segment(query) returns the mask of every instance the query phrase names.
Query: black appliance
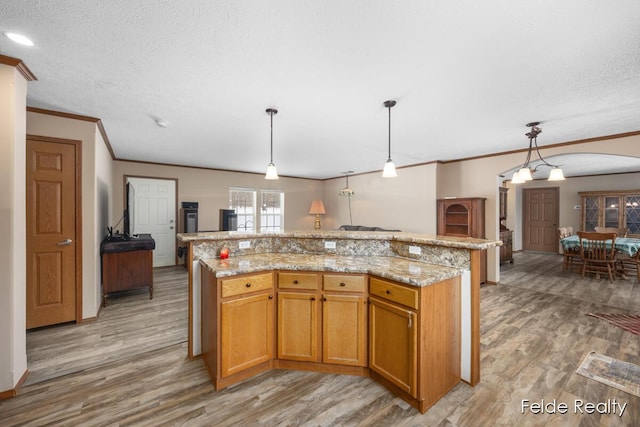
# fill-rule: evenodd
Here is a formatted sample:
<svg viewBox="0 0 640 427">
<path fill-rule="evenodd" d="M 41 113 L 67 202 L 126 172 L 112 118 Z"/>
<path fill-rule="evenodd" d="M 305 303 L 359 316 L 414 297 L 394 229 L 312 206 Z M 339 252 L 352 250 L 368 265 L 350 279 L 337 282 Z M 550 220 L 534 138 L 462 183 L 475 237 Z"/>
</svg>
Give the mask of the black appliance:
<svg viewBox="0 0 640 427">
<path fill-rule="evenodd" d="M 198 202 L 182 202 L 182 216 L 183 220 L 182 225 L 182 232 L 187 233 L 198 233 Z"/>
<path fill-rule="evenodd" d="M 237 231 L 237 215 L 233 209 L 220 209 L 219 220 L 219 231 Z"/>
</svg>

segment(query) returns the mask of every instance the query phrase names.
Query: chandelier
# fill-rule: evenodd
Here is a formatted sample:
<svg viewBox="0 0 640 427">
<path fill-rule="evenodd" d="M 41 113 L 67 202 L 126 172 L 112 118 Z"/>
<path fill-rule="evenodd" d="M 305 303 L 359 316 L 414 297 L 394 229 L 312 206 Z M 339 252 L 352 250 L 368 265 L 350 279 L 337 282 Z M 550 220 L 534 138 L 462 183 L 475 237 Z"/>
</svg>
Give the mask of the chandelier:
<svg viewBox="0 0 640 427">
<path fill-rule="evenodd" d="M 532 122 L 525 125 L 531 128 L 529 132 L 525 134 L 529 139 L 529 148 L 525 162 L 513 176 L 511 180 L 511 184 L 520 184 L 532 180 L 535 173 L 541 166 L 546 166 L 551 168 L 548 179 L 548 181 L 558 181 L 565 180 L 562 169 L 558 166 L 548 163 L 540 154 L 537 142 L 537 136 L 543 131 L 539 126 L 540 122 Z M 531 156 L 534 148 L 537 155 L 541 163 L 534 167 L 531 164 Z"/>
</svg>

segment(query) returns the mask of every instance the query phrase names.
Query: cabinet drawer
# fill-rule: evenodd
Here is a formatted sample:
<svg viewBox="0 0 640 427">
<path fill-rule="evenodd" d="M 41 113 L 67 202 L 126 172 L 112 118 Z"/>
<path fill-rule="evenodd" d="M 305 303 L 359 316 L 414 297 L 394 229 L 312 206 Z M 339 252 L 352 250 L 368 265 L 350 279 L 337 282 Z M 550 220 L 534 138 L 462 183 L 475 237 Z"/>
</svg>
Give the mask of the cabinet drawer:
<svg viewBox="0 0 640 427">
<path fill-rule="evenodd" d="M 318 289 L 318 275 L 314 273 L 296 273 L 282 272 L 278 274 L 278 288 L 299 289 Z"/>
<path fill-rule="evenodd" d="M 241 277 L 237 277 L 226 279 L 221 279 L 222 297 L 223 298 L 264 290 L 272 289 L 273 285 L 272 273 L 262 273 L 264 274 L 259 274 Z"/>
<path fill-rule="evenodd" d="M 351 276 L 353 275 L 329 275 L 327 274 L 323 276 L 323 289 L 330 291 L 365 292 L 365 276 L 359 275 Z"/>
<path fill-rule="evenodd" d="M 413 289 L 376 278 L 370 278 L 370 294 L 416 309 L 418 309 L 418 289 Z"/>
</svg>

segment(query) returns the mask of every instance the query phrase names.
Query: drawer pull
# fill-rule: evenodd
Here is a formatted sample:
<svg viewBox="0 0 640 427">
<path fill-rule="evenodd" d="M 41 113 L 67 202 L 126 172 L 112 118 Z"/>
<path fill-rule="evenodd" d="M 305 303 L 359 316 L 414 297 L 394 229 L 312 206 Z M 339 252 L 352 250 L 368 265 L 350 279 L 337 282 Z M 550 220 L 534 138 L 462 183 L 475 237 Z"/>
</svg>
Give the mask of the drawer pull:
<svg viewBox="0 0 640 427">
<path fill-rule="evenodd" d="M 300 282 L 298 280 L 294 280 L 293 283 L 293 284 L 297 284 Z"/>
<path fill-rule="evenodd" d="M 251 283 L 247 283 L 244 285 L 248 288 L 252 287 L 251 286 Z"/>
<path fill-rule="evenodd" d="M 347 285 L 343 282 L 340 282 L 339 286 L 344 287 Z"/>
<path fill-rule="evenodd" d="M 391 290 L 386 290 L 386 294 L 389 295 L 391 294 Z"/>
<path fill-rule="evenodd" d="M 311 297 L 310 299 L 311 301 L 315 301 L 317 299 L 315 297 Z"/>
</svg>

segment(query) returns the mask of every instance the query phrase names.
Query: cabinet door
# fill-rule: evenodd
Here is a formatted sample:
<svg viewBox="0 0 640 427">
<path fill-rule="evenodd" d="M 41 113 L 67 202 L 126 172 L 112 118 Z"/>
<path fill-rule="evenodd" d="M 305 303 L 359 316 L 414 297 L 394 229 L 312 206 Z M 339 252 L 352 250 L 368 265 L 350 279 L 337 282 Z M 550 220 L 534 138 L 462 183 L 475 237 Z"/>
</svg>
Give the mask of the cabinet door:
<svg viewBox="0 0 640 427">
<path fill-rule="evenodd" d="M 412 396 L 417 398 L 417 325 L 416 312 L 370 297 L 369 312 L 369 368 L 376 372 Z"/>
<path fill-rule="evenodd" d="M 274 339 L 274 302 L 271 292 L 251 296 L 221 303 L 221 376 L 225 377 L 262 363 L 273 359 Z"/>
<path fill-rule="evenodd" d="M 318 362 L 318 306 L 317 295 L 313 293 L 291 292 L 278 292 L 278 349 L 277 353 L 278 359 L 314 362 Z"/>
<path fill-rule="evenodd" d="M 323 333 L 322 350 L 324 363 L 345 365 L 366 366 L 365 353 L 366 343 L 366 334 L 365 329 L 366 321 L 365 298 L 360 295 L 347 295 L 325 294 L 323 298 Z"/>
</svg>

